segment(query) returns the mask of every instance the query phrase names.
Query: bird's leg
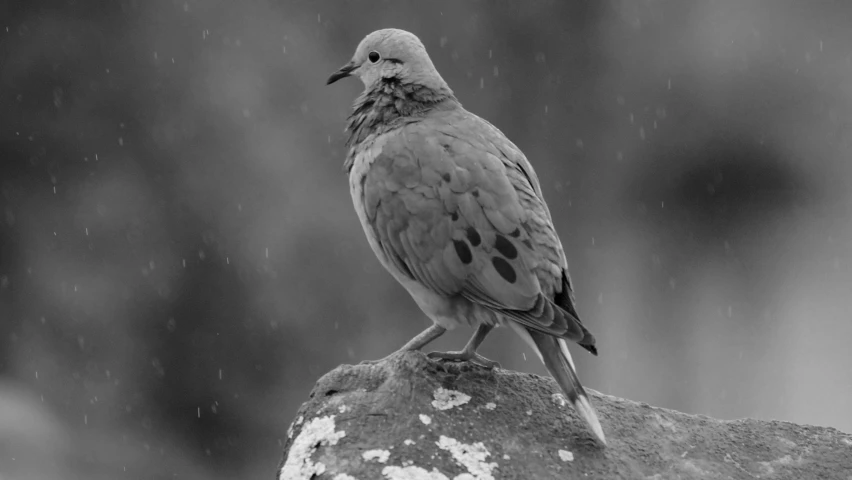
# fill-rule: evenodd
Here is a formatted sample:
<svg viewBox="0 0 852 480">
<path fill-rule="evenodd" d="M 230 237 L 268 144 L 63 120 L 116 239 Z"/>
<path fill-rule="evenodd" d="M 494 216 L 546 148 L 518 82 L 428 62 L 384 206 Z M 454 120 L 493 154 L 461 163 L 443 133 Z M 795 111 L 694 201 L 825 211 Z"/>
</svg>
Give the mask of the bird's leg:
<svg viewBox="0 0 852 480">
<path fill-rule="evenodd" d="M 400 353 L 418 350 L 446 332 L 447 329 L 437 324 L 434 324 L 414 337 L 396 351 L 384 358 L 377 360 L 362 361 L 361 364 L 375 364 L 383 361 Z"/>
<path fill-rule="evenodd" d="M 498 362 L 487 359 L 476 352 L 479 346 L 488 334 L 495 326 L 490 324 L 481 323 L 478 327 L 474 334 L 462 350 L 454 352 L 430 352 L 427 356 L 430 358 L 458 361 L 469 361 L 487 368 L 501 368 Z"/>
<path fill-rule="evenodd" d="M 399 349 L 397 352 L 403 352 L 419 350 L 421 348 L 434 340 L 446 332 L 446 328 L 438 324 L 434 324 L 413 338 Z"/>
</svg>

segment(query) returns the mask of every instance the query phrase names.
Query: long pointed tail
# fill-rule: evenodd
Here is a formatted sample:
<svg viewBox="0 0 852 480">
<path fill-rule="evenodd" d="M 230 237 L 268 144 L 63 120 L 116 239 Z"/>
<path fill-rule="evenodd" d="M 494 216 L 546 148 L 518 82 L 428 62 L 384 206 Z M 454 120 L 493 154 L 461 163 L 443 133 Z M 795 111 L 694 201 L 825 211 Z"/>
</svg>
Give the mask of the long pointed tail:
<svg viewBox="0 0 852 480">
<path fill-rule="evenodd" d="M 573 362 L 565 340 L 531 330 L 511 322 L 514 330 L 528 343 L 533 346 L 547 369 L 557 382 L 579 414 L 602 444 L 606 445 L 606 440 L 601 426 L 595 411 L 574 369 Z"/>
</svg>

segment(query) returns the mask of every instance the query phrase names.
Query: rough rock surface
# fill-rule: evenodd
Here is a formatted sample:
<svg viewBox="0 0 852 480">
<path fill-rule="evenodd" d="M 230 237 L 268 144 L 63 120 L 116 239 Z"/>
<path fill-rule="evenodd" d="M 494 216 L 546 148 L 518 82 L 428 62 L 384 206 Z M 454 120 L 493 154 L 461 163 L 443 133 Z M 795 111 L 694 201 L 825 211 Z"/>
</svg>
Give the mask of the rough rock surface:
<svg viewBox="0 0 852 480">
<path fill-rule="evenodd" d="M 470 364 L 437 363 L 418 353 L 407 353 L 370 364 L 340 366 L 319 379 L 308 401 L 302 405 L 288 434 L 277 475 L 280 480 L 332 479 L 337 480 L 441 480 L 532 479 L 833 479 L 852 480 L 852 436 L 830 428 L 799 425 L 784 422 L 750 420 L 724 421 L 672 411 L 589 391 L 607 436 L 608 447 L 599 446 L 570 406 L 565 404 L 553 379 L 499 369 L 490 371 Z"/>
</svg>

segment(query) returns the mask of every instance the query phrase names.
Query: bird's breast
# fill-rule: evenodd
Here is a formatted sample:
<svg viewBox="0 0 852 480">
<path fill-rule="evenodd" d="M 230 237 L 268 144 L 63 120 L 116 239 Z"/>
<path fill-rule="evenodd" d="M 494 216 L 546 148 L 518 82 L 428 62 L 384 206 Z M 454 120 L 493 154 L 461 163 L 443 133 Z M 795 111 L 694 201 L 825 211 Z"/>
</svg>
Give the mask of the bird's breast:
<svg viewBox="0 0 852 480">
<path fill-rule="evenodd" d="M 349 181 L 350 191 L 354 208 L 359 219 L 370 246 L 382 265 L 399 281 L 401 281 L 401 272 L 397 272 L 390 264 L 376 234 L 373 223 L 368 213 L 365 201 L 365 180 L 378 154 L 381 150 L 381 136 L 379 139 L 371 138 L 353 147 L 350 156 L 353 165 L 349 171 Z"/>
</svg>

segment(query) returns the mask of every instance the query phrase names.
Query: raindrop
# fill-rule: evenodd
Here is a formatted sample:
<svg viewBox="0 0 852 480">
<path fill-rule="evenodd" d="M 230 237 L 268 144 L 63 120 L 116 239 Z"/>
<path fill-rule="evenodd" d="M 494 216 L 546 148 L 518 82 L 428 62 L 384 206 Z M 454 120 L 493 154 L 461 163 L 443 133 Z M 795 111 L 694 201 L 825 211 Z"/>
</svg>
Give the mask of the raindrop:
<svg viewBox="0 0 852 480">
<path fill-rule="evenodd" d="M 644 141 L 646 138 L 644 127 L 640 127 L 639 133 L 640 139 Z"/>
<path fill-rule="evenodd" d="M 480 89 L 483 89 L 484 87 L 484 77 L 481 77 L 480 80 Z"/>
</svg>

